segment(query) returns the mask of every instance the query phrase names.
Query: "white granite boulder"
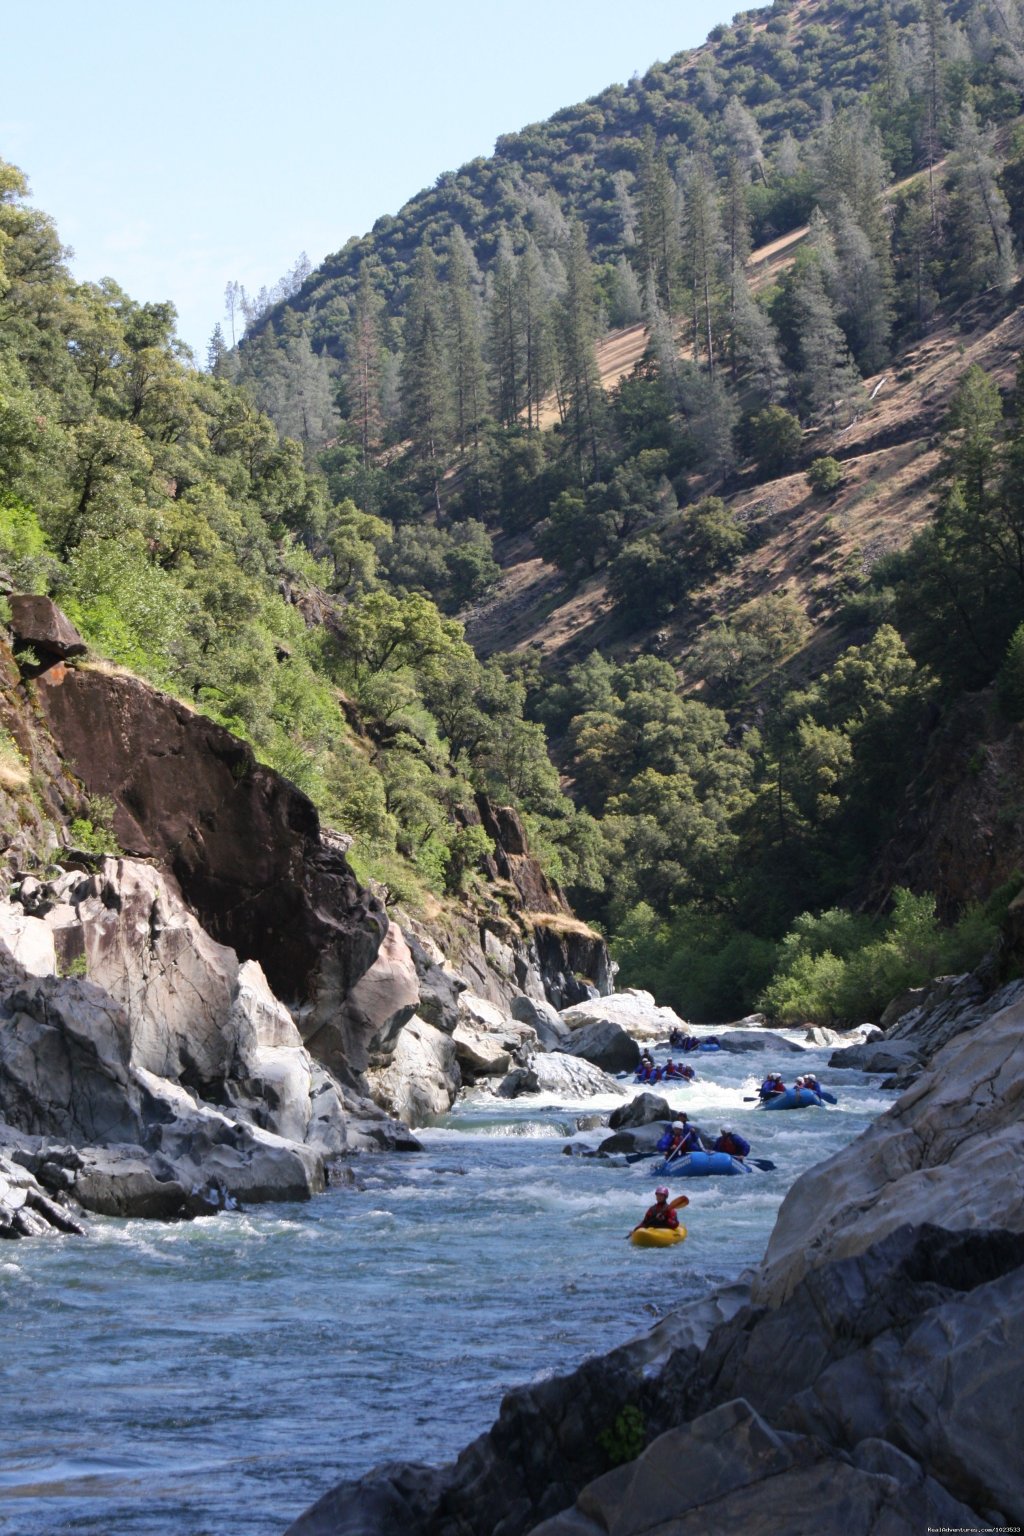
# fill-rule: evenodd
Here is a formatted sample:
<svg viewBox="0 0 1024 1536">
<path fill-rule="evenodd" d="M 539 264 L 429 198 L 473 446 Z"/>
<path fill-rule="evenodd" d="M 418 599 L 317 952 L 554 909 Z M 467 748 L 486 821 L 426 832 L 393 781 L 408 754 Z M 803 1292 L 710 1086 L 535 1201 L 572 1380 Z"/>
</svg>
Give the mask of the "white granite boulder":
<svg viewBox="0 0 1024 1536">
<path fill-rule="evenodd" d="M 594 1023 L 614 1023 L 637 1039 L 654 1040 L 666 1038 L 672 1029 L 687 1030 L 686 1024 L 671 1008 L 659 1007 L 650 993 L 636 989 L 628 989 L 608 996 L 596 997 L 561 1010 L 560 1018 L 573 1031 Z"/>
</svg>

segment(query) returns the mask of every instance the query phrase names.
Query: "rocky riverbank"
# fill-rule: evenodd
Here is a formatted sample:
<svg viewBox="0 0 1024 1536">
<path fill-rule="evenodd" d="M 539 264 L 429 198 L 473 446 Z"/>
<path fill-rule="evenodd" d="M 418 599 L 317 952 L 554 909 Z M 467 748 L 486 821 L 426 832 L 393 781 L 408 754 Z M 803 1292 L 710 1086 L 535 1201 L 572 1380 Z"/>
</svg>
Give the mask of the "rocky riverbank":
<svg viewBox="0 0 1024 1536">
<path fill-rule="evenodd" d="M 397 1530 L 415 1536 L 706 1536 L 719 1532 L 802 1536 L 809 1528 L 850 1536 L 914 1536 L 930 1527 L 1003 1528 L 1024 1522 L 1024 1482 L 1013 1428 L 1021 1414 L 1020 1364 L 1024 1347 L 1024 1136 L 1024 982 L 988 994 L 978 979 L 937 987 L 899 1038 L 915 1040 L 915 1081 L 857 1142 L 797 1180 L 785 1199 L 762 1266 L 740 1283 L 672 1311 L 649 1334 L 564 1376 L 508 1394 L 495 1425 L 447 1467 L 390 1464 L 333 1490 L 290 1527 L 288 1536 L 389 1536 Z"/>
</svg>

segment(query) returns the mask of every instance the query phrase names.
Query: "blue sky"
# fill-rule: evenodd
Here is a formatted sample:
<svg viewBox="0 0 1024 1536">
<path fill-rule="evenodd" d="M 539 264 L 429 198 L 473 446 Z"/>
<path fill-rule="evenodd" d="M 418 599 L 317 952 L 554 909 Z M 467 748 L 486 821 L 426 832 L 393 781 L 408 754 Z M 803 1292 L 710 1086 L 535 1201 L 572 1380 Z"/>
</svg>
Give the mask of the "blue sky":
<svg viewBox="0 0 1024 1536">
<path fill-rule="evenodd" d="M 156 5 L 123 0 L 41 0 L 10 7 L 4 19 L 5 65 L 0 107 L 0 154 L 28 174 L 34 202 L 55 218 L 80 280 L 112 276 L 137 300 L 174 300 L 183 337 L 202 356 L 214 324 L 223 318 L 224 284 L 235 278 L 252 291 L 274 283 L 305 249 L 314 264 L 449 169 L 492 151 L 496 136 L 537 121 L 704 39 L 710 28 L 753 0 L 514 0 L 444 0 L 433 5 L 397 0 L 178 0 Z"/>
</svg>

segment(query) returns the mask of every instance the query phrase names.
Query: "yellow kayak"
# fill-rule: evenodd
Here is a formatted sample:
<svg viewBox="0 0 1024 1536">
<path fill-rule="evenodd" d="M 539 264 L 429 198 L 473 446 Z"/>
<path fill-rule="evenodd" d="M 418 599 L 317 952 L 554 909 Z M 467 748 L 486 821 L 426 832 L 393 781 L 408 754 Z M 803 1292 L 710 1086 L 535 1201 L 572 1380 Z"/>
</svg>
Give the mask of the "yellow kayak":
<svg viewBox="0 0 1024 1536">
<path fill-rule="evenodd" d="M 664 1247 L 671 1246 L 685 1239 L 687 1235 L 687 1229 L 681 1224 L 676 1228 L 639 1228 L 631 1234 L 631 1241 L 633 1245 L 640 1247 Z"/>
</svg>

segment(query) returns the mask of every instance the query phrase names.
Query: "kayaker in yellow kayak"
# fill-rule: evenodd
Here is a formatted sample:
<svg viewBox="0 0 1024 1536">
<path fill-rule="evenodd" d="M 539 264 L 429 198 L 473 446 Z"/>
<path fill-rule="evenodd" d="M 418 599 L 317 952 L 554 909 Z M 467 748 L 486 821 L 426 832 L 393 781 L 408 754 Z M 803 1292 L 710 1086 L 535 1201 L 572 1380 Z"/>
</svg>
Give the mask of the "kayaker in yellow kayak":
<svg viewBox="0 0 1024 1536">
<path fill-rule="evenodd" d="M 632 1229 L 629 1235 L 643 1228 L 659 1230 L 676 1230 L 679 1226 L 679 1220 L 676 1212 L 678 1208 L 689 1204 L 688 1197 L 684 1195 L 669 1203 L 667 1187 L 661 1186 L 656 1189 L 656 1203 L 648 1209 L 641 1221 Z"/>
</svg>

